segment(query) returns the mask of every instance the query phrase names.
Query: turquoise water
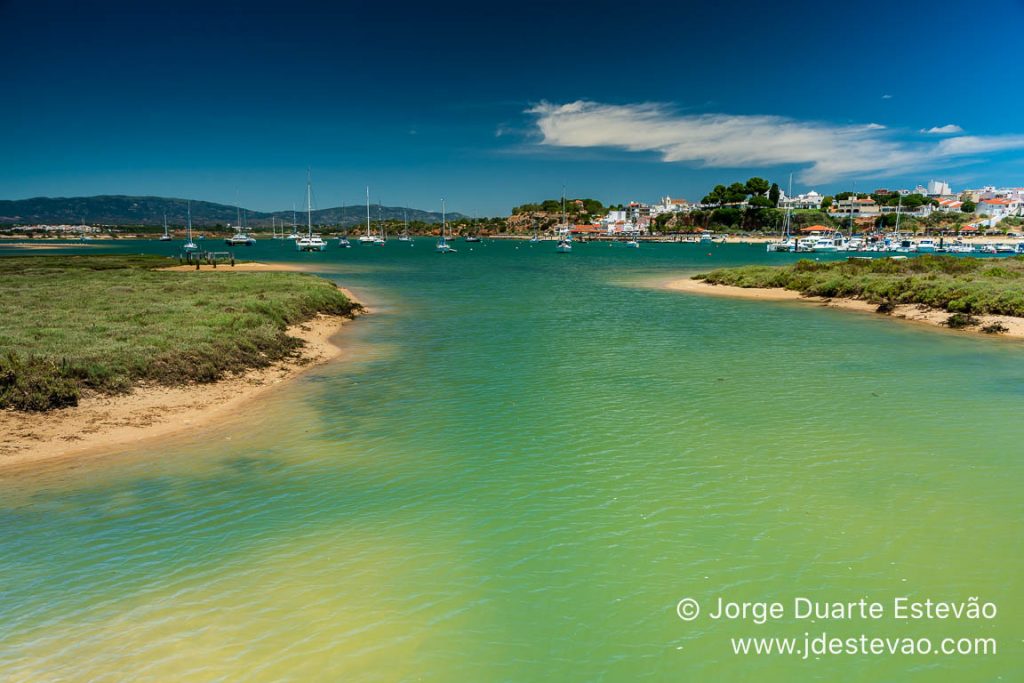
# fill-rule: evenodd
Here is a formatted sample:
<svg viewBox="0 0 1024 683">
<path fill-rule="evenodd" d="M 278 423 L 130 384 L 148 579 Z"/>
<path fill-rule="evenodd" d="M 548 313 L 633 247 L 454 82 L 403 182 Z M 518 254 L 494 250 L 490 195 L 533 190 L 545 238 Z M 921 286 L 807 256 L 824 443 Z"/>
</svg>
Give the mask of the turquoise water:
<svg viewBox="0 0 1024 683">
<path fill-rule="evenodd" d="M 797 303 L 763 303 L 666 292 L 654 282 L 720 265 L 791 260 L 756 246 L 646 245 L 639 250 L 591 243 L 559 256 L 551 244 L 489 242 L 440 257 L 428 241 L 300 255 L 268 240 L 243 253 L 259 260 L 302 262 L 358 292 L 375 310 L 342 333 L 352 359 L 311 372 L 223 426 L 156 447 L 0 477 L 0 667 L 6 680 L 721 681 L 1018 681 L 1023 671 L 1021 410 L 1024 393 L 1024 346 Z M 738 600 L 890 600 L 899 595 L 959 602 L 973 596 L 998 605 L 998 617 L 983 621 L 722 623 L 705 616 L 717 596 Z M 816 635 L 822 631 L 841 636 L 994 637 L 996 656 L 883 655 L 745 656 L 731 654 L 730 637 Z M 686 596 L 700 601 L 706 613 L 691 623 L 678 619 L 675 603 Z M 118 242 L 115 250 L 171 253 L 172 247 L 153 242 Z"/>
</svg>

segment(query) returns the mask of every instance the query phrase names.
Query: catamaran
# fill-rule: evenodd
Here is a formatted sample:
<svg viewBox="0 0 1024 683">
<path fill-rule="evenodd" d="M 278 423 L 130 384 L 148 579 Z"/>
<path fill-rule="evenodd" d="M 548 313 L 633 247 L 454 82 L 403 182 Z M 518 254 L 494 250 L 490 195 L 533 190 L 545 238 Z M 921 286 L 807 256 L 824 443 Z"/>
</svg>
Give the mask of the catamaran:
<svg viewBox="0 0 1024 683">
<path fill-rule="evenodd" d="M 441 235 L 436 246 L 436 251 L 443 254 L 452 253 L 456 253 L 456 250 L 448 244 L 446 236 L 446 213 L 445 200 L 442 198 L 442 228 Z"/>
<path fill-rule="evenodd" d="M 230 237 L 225 239 L 225 243 L 230 246 L 254 246 L 256 239 L 250 235 L 240 230 Z"/>
<path fill-rule="evenodd" d="M 307 234 L 299 238 L 296 242 L 297 249 L 300 251 L 324 251 L 327 245 L 320 235 L 312 233 L 311 212 L 311 178 L 309 172 L 307 174 Z"/>
<path fill-rule="evenodd" d="M 164 213 L 163 218 L 163 233 L 158 240 L 163 241 L 169 241 L 173 238 L 169 235 L 167 221 L 166 217 L 166 213 Z"/>
<path fill-rule="evenodd" d="M 225 243 L 230 246 L 253 246 L 255 243 L 255 238 L 248 234 L 245 225 L 245 221 L 242 219 L 240 206 L 236 206 L 236 226 L 235 234 L 230 237 L 225 239 Z"/>
<path fill-rule="evenodd" d="M 190 201 L 188 202 L 187 227 L 187 235 L 186 242 L 183 246 L 183 250 L 186 252 L 193 252 L 198 251 L 199 247 L 193 242 L 192 235 L 192 227 Z"/>
</svg>

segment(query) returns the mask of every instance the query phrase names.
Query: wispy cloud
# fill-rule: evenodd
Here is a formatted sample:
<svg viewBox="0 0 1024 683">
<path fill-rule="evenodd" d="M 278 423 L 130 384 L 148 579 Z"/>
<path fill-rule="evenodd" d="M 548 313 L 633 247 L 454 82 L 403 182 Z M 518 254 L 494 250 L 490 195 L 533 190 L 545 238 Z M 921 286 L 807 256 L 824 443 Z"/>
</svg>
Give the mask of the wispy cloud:
<svg viewBox="0 0 1024 683">
<path fill-rule="evenodd" d="M 964 129 L 959 126 L 954 124 L 948 124 L 943 126 L 939 126 L 921 130 L 922 133 L 930 134 L 943 135 L 962 133 Z"/>
<path fill-rule="evenodd" d="M 656 103 L 617 105 L 586 101 L 561 104 L 541 102 L 526 111 L 534 117 L 540 145 L 555 147 L 588 148 L 601 147 L 658 153 L 665 162 L 694 162 L 709 167 L 762 167 L 784 165 L 803 166 L 801 181 L 817 184 L 855 175 L 887 176 L 919 170 L 975 154 L 1024 148 L 1024 136 L 958 136 L 934 142 L 904 141 L 878 124 L 840 125 L 774 116 L 731 115 L 725 114 L 683 115 L 665 105 Z"/>
<path fill-rule="evenodd" d="M 886 100 L 891 99 L 894 97 L 890 94 L 883 94 L 881 97 L 881 99 L 885 99 Z"/>
</svg>

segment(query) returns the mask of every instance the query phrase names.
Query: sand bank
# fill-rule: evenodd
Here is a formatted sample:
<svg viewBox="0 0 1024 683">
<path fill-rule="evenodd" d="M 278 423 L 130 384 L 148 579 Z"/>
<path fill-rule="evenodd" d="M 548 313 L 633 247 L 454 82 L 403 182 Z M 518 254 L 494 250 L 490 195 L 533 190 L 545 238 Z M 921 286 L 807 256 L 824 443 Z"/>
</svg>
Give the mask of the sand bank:
<svg viewBox="0 0 1024 683">
<path fill-rule="evenodd" d="M 720 296 L 767 301 L 799 301 L 824 306 L 866 313 L 877 314 L 877 305 L 860 299 L 809 297 L 795 291 L 778 288 L 749 288 L 725 285 L 717 285 L 689 278 L 680 278 L 663 283 L 662 287 L 670 290 L 705 295 Z M 961 329 L 963 331 L 1004 338 L 1024 339 L 1024 318 L 998 315 L 978 315 L 979 325 Z M 892 312 L 884 315 L 900 320 L 950 330 L 944 324 L 951 314 L 943 310 L 915 304 L 902 304 L 894 307 Z M 996 335 L 990 335 L 981 331 L 981 326 L 999 322 L 1009 331 Z"/>
<path fill-rule="evenodd" d="M 0 469 L 54 462 L 64 459 L 115 452 L 185 431 L 193 432 L 216 425 L 241 407 L 262 394 L 298 376 L 310 368 L 340 358 L 344 349 L 333 339 L 348 318 L 341 316 L 319 315 L 312 320 L 289 328 L 288 334 L 303 340 L 305 344 L 295 357 L 262 369 L 257 369 L 213 383 L 171 387 L 139 385 L 131 394 L 114 396 L 84 396 L 76 407 L 39 413 L 0 411 Z M 343 290 L 354 301 L 351 293 Z"/>
<path fill-rule="evenodd" d="M 215 266 L 207 264 L 201 264 L 198 270 L 202 271 L 235 272 L 239 271 L 250 272 L 305 272 L 309 268 L 304 268 L 302 264 L 270 264 L 254 262 L 240 262 L 232 266 L 228 263 L 222 262 Z M 187 272 L 197 272 L 195 265 L 185 264 L 158 269 L 164 271 Z"/>
<path fill-rule="evenodd" d="M 16 242 L 0 241 L 0 247 L 29 250 L 56 250 L 86 248 L 104 246 L 87 242 L 61 243 L 45 242 L 41 240 L 31 240 L 33 241 Z"/>
</svg>

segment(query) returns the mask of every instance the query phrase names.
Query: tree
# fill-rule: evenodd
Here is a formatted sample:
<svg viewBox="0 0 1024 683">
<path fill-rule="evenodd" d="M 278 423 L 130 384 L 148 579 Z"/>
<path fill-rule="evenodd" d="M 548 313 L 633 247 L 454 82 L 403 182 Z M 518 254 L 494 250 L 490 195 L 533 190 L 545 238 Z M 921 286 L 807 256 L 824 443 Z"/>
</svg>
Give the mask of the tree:
<svg viewBox="0 0 1024 683">
<path fill-rule="evenodd" d="M 772 183 L 771 187 L 769 191 L 768 197 L 773 207 L 778 207 L 780 199 L 780 189 L 777 183 Z"/>
<path fill-rule="evenodd" d="M 715 209 L 711 215 L 711 224 L 726 227 L 732 227 L 738 225 L 742 219 L 742 212 L 738 209 L 729 207 Z"/>
<path fill-rule="evenodd" d="M 826 196 L 822 198 L 821 209 L 822 211 L 826 211 L 832 206 L 833 202 L 833 196 Z"/>
<path fill-rule="evenodd" d="M 738 182 L 734 182 L 726 189 L 725 203 L 739 203 L 745 201 L 748 195 L 747 189 L 746 185 Z"/>
<path fill-rule="evenodd" d="M 965 200 L 961 206 L 961 211 L 965 213 L 973 213 L 976 211 L 977 205 L 976 203 L 970 200 Z"/>
<path fill-rule="evenodd" d="M 745 192 L 749 195 L 763 195 L 769 191 L 770 183 L 766 180 L 759 177 L 752 177 L 745 183 Z"/>
<path fill-rule="evenodd" d="M 723 184 L 717 184 L 711 191 L 711 192 L 702 199 L 702 204 L 716 205 L 720 205 L 727 202 L 728 190 Z"/>
</svg>

